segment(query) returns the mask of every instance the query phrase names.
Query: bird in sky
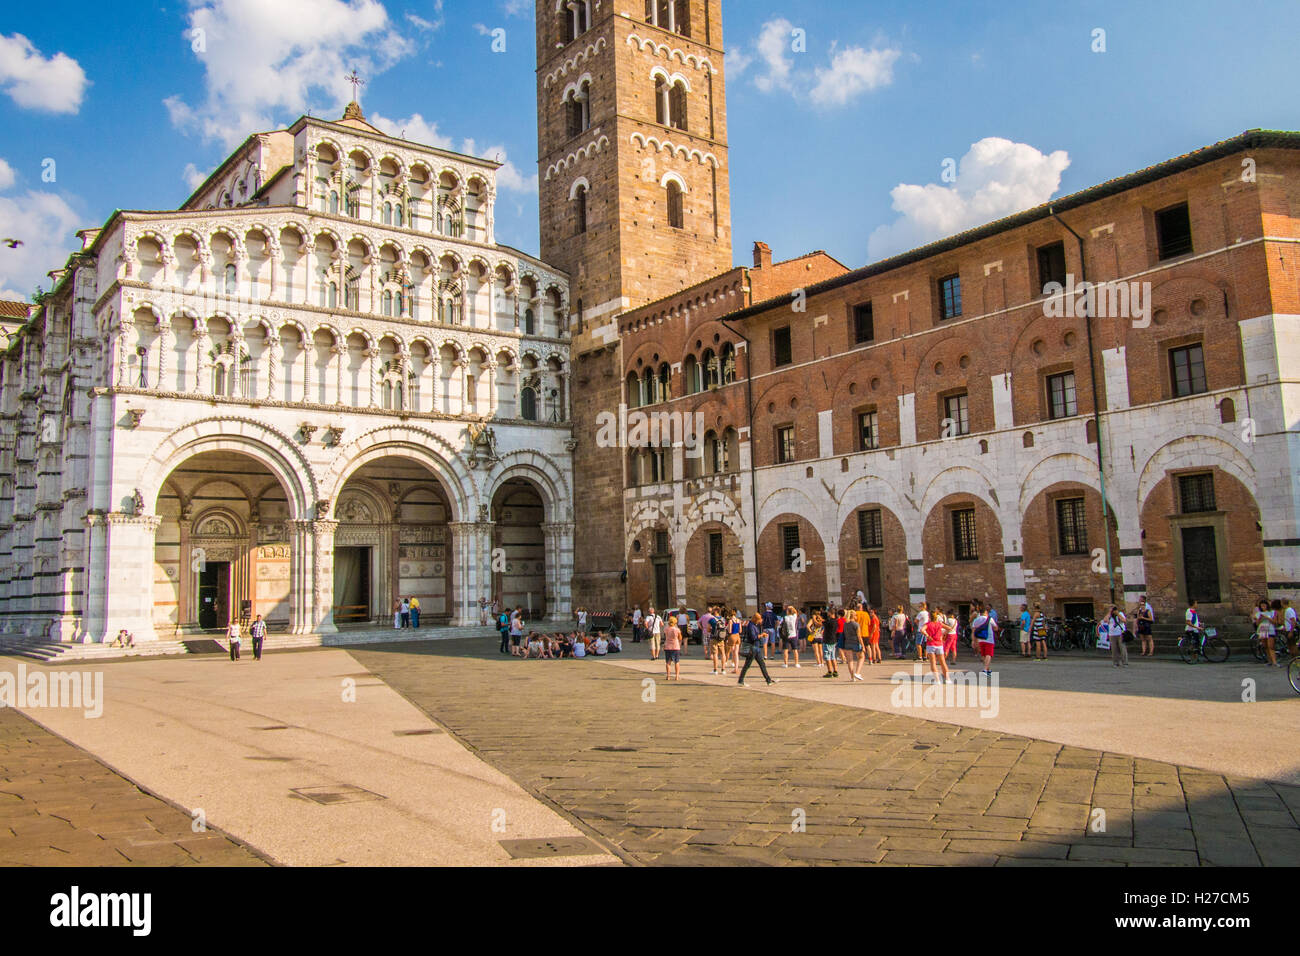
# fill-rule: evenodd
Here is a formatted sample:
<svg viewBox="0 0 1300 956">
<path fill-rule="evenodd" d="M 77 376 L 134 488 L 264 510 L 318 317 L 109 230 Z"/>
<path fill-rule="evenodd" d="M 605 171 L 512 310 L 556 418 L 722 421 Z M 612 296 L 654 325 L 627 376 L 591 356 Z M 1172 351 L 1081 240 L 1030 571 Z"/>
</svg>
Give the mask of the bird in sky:
<svg viewBox="0 0 1300 956">
<path fill-rule="evenodd" d="M 6 237 L 6 238 L 0 239 L 9 249 L 16 249 L 24 244 L 21 240 Z"/>
</svg>

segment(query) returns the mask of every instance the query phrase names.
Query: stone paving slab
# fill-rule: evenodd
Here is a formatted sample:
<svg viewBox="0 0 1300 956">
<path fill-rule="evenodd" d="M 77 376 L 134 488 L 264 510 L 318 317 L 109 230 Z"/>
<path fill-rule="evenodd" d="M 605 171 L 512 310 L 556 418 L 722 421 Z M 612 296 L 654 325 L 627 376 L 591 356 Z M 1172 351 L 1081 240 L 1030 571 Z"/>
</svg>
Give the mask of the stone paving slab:
<svg viewBox="0 0 1300 956">
<path fill-rule="evenodd" d="M 246 846 L 211 828 L 195 834 L 189 814 L 136 787 L 133 783 L 13 709 L 0 708 L 0 866 L 194 866 L 265 866 L 269 863 Z"/>
<path fill-rule="evenodd" d="M 358 661 L 528 790 L 552 801 L 620 848 L 632 861 L 661 865 L 1087 865 L 1300 865 L 1297 788 L 1115 753 L 953 724 L 726 685 L 655 680 L 653 703 L 643 699 L 645 673 L 592 661 L 524 661 L 496 655 L 483 641 L 354 649 Z M 1097 810 L 1105 811 L 1106 831 L 1094 831 Z"/>
</svg>

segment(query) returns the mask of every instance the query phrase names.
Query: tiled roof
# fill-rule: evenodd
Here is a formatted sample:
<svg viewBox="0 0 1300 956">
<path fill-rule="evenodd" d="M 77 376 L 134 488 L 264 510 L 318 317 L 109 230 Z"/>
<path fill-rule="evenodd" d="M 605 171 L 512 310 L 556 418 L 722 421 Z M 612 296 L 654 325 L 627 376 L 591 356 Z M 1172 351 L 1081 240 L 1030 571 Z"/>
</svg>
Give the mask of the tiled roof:
<svg viewBox="0 0 1300 956">
<path fill-rule="evenodd" d="M 7 318 L 20 318 L 25 319 L 28 314 L 29 307 L 28 303 L 17 301 L 0 299 L 0 317 Z"/>
</svg>

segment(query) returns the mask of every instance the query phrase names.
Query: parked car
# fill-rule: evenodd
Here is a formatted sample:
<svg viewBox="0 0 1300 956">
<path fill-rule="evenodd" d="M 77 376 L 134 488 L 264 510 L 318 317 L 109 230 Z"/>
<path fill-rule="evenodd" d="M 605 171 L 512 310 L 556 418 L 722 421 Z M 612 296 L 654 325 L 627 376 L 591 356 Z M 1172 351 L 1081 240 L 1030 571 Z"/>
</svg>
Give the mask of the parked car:
<svg viewBox="0 0 1300 956">
<path fill-rule="evenodd" d="M 703 644 L 703 638 L 699 623 L 699 615 L 696 609 L 686 608 L 685 611 L 689 618 L 689 626 L 685 637 L 691 644 Z M 671 619 L 675 622 L 683 609 L 675 608 L 662 612 L 665 620 Z"/>
</svg>

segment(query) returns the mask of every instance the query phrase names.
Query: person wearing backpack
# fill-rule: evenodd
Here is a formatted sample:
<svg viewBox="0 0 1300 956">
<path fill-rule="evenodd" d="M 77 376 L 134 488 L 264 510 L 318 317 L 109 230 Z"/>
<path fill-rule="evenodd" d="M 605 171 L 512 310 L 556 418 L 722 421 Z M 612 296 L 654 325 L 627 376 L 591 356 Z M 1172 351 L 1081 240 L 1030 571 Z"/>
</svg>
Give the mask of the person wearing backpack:
<svg viewBox="0 0 1300 956">
<path fill-rule="evenodd" d="M 509 616 L 506 612 L 501 612 L 497 619 L 497 625 L 500 635 L 500 653 L 505 654 L 509 654 L 510 623 Z"/>
<path fill-rule="evenodd" d="M 1115 667 L 1128 666 L 1127 642 L 1132 640 L 1132 636 L 1127 631 L 1127 620 L 1124 614 L 1118 610 L 1117 606 L 1112 604 L 1104 620 L 1107 635 L 1110 644 L 1112 660 Z"/>
<path fill-rule="evenodd" d="M 649 609 L 647 617 L 643 619 L 643 628 L 649 639 L 652 660 L 658 660 L 662 643 L 663 631 L 663 621 L 652 605 Z"/>
<path fill-rule="evenodd" d="M 793 606 L 787 606 L 784 614 L 779 620 L 778 626 L 783 656 L 783 668 L 788 668 L 790 651 L 794 652 L 794 666 L 800 669 L 799 656 L 799 614 Z"/>
</svg>

